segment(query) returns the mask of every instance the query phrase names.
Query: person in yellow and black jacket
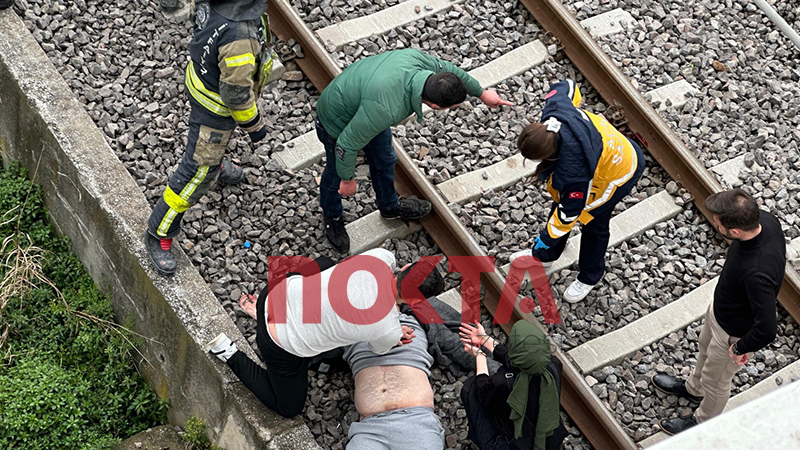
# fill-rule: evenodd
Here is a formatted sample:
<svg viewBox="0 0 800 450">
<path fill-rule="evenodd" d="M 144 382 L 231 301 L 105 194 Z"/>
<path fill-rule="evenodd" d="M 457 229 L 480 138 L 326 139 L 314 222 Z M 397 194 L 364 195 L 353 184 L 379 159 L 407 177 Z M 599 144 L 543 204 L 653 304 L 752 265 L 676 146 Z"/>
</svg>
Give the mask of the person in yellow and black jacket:
<svg viewBox="0 0 800 450">
<path fill-rule="evenodd" d="M 535 240 L 533 249 L 520 251 L 511 256 L 512 261 L 521 256 L 532 256 L 539 259 L 547 267 L 562 254 L 572 227 L 579 221 L 583 224 L 579 260 L 580 273 L 564 294 L 564 299 L 572 304 L 582 300 L 601 279 L 605 270 L 605 255 L 609 238 L 609 222 L 615 206 L 632 190 L 644 171 L 645 163 L 642 149 L 628 139 L 604 118 L 578 108 L 582 99 L 576 83 L 569 79 L 552 85 L 546 97 L 541 123 L 533 123 L 524 128 L 518 139 L 518 148 L 525 158 L 540 161 L 533 176 L 537 182 L 543 182 L 554 200 L 550 215 L 543 230 Z"/>
<path fill-rule="evenodd" d="M 181 162 L 150 216 L 145 242 L 151 261 L 160 275 L 172 275 L 177 267 L 171 249 L 172 238 L 179 233 L 182 216 L 189 207 L 197 202 L 217 181 L 227 184 L 238 184 L 243 178 L 243 170 L 223 157 L 233 131 L 237 125 L 246 132 L 254 143 L 264 139 L 267 132 L 264 121 L 257 108 L 256 101 L 263 87 L 271 79 L 274 55 L 270 43 L 266 12 L 268 0 L 214 0 L 196 3 L 193 15 L 194 28 L 190 49 L 191 58 L 186 70 L 185 82 L 191 107 L 187 148 Z"/>
</svg>

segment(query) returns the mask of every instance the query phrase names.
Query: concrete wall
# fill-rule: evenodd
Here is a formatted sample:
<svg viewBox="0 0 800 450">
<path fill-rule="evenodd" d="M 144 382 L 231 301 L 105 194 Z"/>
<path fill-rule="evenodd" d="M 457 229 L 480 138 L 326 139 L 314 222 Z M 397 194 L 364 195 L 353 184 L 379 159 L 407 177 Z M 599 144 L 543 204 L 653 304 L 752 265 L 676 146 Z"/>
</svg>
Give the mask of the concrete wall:
<svg viewBox="0 0 800 450">
<path fill-rule="evenodd" d="M 103 136 L 19 18 L 12 10 L 0 11 L 0 145 L 5 163 L 15 160 L 21 161 L 44 190 L 46 204 L 57 229 L 71 238 L 74 250 L 102 290 L 110 296 L 118 319 L 132 318 L 134 331 L 148 337 L 141 349 L 149 363 L 142 363 L 141 367 L 160 396 L 170 399 L 169 420 L 182 425 L 192 416 L 205 419 L 210 436 L 219 445 L 229 450 L 260 448 L 279 449 L 293 447 L 297 449 L 318 448 L 302 419 L 284 420 L 263 406 L 236 378 L 224 364 L 204 352 L 201 346 L 223 330 L 235 340 L 245 341 L 210 290 L 183 252 L 176 251 L 180 268 L 172 279 L 166 279 L 155 274 L 149 266 L 142 239 L 150 209 L 139 188 L 104 140 Z"/>
</svg>

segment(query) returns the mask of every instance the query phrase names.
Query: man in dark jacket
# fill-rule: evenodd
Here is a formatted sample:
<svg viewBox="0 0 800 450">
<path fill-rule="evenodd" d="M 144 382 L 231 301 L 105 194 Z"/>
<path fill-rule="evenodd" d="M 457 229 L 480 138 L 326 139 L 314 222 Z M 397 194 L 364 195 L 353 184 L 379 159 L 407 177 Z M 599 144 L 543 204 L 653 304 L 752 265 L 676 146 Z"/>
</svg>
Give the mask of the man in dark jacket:
<svg viewBox="0 0 800 450">
<path fill-rule="evenodd" d="M 356 193 L 355 160 L 359 151 L 363 150 L 367 159 L 378 208 L 385 219 L 419 220 L 430 212 L 431 204 L 425 200 L 411 199 L 399 199 L 394 184 L 394 168 L 397 158 L 392 145 L 392 128 L 414 112 L 419 123 L 423 120 L 422 105 L 426 104 L 433 109 L 449 109 L 463 102 L 468 94 L 479 98 L 490 107 L 512 104 L 501 99 L 494 90 L 483 90 L 478 82 L 464 71 L 450 63 L 413 49 L 405 49 L 386 52 L 357 61 L 336 77 L 323 92 L 317 104 L 317 136 L 326 148 L 326 164 L 320 184 L 320 201 L 326 225 L 326 236 L 336 250 L 345 253 L 349 251 L 350 241 L 344 226 L 341 196 L 352 196 Z"/>
<path fill-rule="evenodd" d="M 667 434 L 675 434 L 722 413 L 730 396 L 732 379 L 739 367 L 747 362 L 752 353 L 770 344 L 775 338 L 777 330 L 776 317 L 776 297 L 782 284 L 785 270 L 785 238 L 779 222 L 775 216 L 758 208 L 756 201 L 741 188 L 713 194 L 706 201 L 707 208 L 714 216 L 715 225 L 723 236 L 732 241 L 699 338 L 699 353 L 696 365 L 687 381 L 663 374 L 653 376 L 652 381 L 656 388 L 667 393 L 685 397 L 701 404 L 693 415 L 685 418 L 680 417 L 662 420 L 659 425 Z"/>
<path fill-rule="evenodd" d="M 246 132 L 254 143 L 264 139 L 267 132 L 264 121 L 257 108 L 256 100 L 265 84 L 273 79 L 273 65 L 278 59 L 270 45 L 269 30 L 266 16 L 267 0 L 214 0 L 198 2 L 193 15 L 194 32 L 190 47 L 191 59 L 187 67 L 185 81 L 191 107 L 187 148 L 181 162 L 149 218 L 145 241 L 149 256 L 157 272 L 162 275 L 172 275 L 177 267 L 171 250 L 172 238 L 180 232 L 180 222 L 185 211 L 194 204 L 218 181 L 227 184 L 238 184 L 243 178 L 243 170 L 223 157 L 233 131 L 237 125 Z"/>
</svg>

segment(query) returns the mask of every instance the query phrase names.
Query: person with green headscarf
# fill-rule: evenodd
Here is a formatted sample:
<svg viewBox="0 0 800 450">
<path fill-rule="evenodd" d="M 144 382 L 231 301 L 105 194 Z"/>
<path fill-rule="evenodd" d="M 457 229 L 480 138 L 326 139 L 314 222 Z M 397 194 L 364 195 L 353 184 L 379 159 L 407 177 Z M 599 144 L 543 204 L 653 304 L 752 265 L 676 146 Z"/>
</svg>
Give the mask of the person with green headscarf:
<svg viewBox="0 0 800 450">
<path fill-rule="evenodd" d="M 498 344 L 488 336 L 481 325 L 462 324 L 460 332 L 465 351 L 475 356 L 477 372 L 464 383 L 461 393 L 461 398 L 467 414 L 470 439 L 482 450 L 549 450 L 560 449 L 567 433 L 559 415 L 560 376 L 562 368 L 560 361 L 551 355 L 550 343 L 540 326 L 523 320 L 514 323 L 507 345 Z M 495 374 L 489 375 L 487 364 L 488 353 L 502 365 Z"/>
</svg>

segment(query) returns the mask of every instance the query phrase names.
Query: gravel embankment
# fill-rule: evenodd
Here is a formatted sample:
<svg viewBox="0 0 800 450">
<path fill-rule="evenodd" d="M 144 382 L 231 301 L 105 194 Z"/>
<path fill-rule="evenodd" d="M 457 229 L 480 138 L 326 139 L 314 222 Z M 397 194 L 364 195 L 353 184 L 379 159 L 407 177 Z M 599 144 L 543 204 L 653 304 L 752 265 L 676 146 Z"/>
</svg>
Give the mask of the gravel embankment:
<svg viewBox="0 0 800 450">
<path fill-rule="evenodd" d="M 800 50 L 793 46 L 753 3 L 692 1 L 682 3 L 659 1 L 646 5 L 637 0 L 611 0 L 607 2 L 571 2 L 576 18 L 581 19 L 618 7 L 630 12 L 636 21 L 634 28 L 623 36 L 611 36 L 600 40 L 603 47 L 624 73 L 634 79 L 642 93 L 683 78 L 701 92 L 677 111 L 669 108 L 661 114 L 707 168 L 744 154 L 747 166 L 755 165 L 754 172 L 743 177 L 742 183 L 781 219 L 789 238 L 800 236 L 800 226 L 796 213 L 800 204 L 800 85 Z M 797 7 L 789 2 L 777 2 L 776 7 L 790 23 L 797 21 Z"/>
</svg>

